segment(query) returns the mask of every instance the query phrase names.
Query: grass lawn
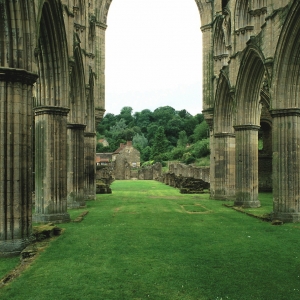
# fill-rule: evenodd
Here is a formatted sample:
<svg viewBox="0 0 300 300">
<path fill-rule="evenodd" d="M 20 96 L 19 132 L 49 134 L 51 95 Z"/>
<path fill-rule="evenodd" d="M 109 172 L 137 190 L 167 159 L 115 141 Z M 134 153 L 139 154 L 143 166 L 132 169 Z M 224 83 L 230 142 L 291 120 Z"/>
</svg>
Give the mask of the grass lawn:
<svg viewBox="0 0 300 300">
<path fill-rule="evenodd" d="M 21 276 L 0 290 L 0 299 L 45 300 L 72 300 L 78 299 L 124 300 L 151 299 L 162 300 L 241 299 L 282 300 L 300 299 L 300 224 L 285 224 L 281 226 L 274 226 L 224 206 L 223 202 L 210 200 L 208 195 L 181 195 L 178 190 L 154 181 L 117 181 L 112 184 L 113 195 L 98 195 L 97 201 L 86 202 L 89 213 L 81 223 L 62 224 L 65 233 L 53 241 L 49 246 Z M 0 260 L 0 268 L 1 276 L 16 263 L 16 258 Z M 262 202 L 271 207 L 271 197 L 264 194 Z M 73 219 L 83 211 L 74 209 L 71 213 Z"/>
</svg>

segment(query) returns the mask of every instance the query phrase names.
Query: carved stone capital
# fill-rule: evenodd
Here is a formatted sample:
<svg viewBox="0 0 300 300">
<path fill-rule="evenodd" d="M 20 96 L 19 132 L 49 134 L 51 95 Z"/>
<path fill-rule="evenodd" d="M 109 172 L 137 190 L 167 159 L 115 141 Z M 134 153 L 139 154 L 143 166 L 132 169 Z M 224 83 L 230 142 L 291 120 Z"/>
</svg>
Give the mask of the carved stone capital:
<svg viewBox="0 0 300 300">
<path fill-rule="evenodd" d="M 300 109 L 298 108 L 284 108 L 280 109 L 274 109 L 270 110 L 270 112 L 273 118 L 276 117 L 296 116 L 300 116 Z"/>
<path fill-rule="evenodd" d="M 215 133 L 214 136 L 216 138 L 224 138 L 228 137 L 235 138 L 235 134 L 234 133 L 222 132 L 218 132 L 220 133 Z"/>
<path fill-rule="evenodd" d="M 73 123 L 68 123 L 67 125 L 67 129 L 82 130 L 83 130 L 87 127 L 86 126 L 85 124 Z"/>
<path fill-rule="evenodd" d="M 84 137 L 94 138 L 96 135 L 96 133 L 94 132 L 84 132 Z"/>
<path fill-rule="evenodd" d="M 40 107 L 35 107 L 34 110 L 35 116 L 48 114 L 49 115 L 58 115 L 67 116 L 70 110 L 70 109 L 65 107 L 51 106 L 38 106 Z"/>
<path fill-rule="evenodd" d="M 233 126 L 236 132 L 237 131 L 258 131 L 260 130 L 260 126 L 251 124 L 245 124 L 243 125 L 237 125 Z"/>
<path fill-rule="evenodd" d="M 23 69 L 9 68 L 0 67 L 0 81 L 13 82 L 18 82 L 23 83 L 29 85 L 33 85 L 36 81 L 38 77 L 38 75 L 34 73 L 30 72 L 27 71 Z"/>
</svg>

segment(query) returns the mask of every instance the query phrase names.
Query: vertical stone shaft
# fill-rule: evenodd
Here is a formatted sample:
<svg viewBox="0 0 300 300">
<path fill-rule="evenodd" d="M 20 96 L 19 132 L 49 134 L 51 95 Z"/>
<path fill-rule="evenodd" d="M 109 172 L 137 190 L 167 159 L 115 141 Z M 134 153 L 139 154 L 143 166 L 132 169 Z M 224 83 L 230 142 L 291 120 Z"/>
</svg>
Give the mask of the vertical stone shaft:
<svg viewBox="0 0 300 300">
<path fill-rule="evenodd" d="M 104 108 L 105 104 L 105 33 L 107 26 L 101 23 L 97 23 L 96 28 L 96 46 L 95 67 L 97 76 L 95 84 L 95 87 L 97 87 L 94 92 L 95 118 L 96 126 L 102 120 L 105 110 Z"/>
<path fill-rule="evenodd" d="M 93 132 L 85 132 L 84 135 L 84 154 L 85 160 L 84 158 L 85 167 L 84 165 L 85 181 L 84 187 L 85 193 L 85 200 L 95 200 L 96 198 L 95 176 L 96 174 L 95 165 L 96 167 L 95 160 L 95 138 L 96 134 Z"/>
<path fill-rule="evenodd" d="M 7 256 L 19 254 L 28 243 L 32 230 L 32 124 L 32 86 L 38 76 L 22 70 L 5 68 L 0 68 L 0 142 L 0 237 L 0 256 Z"/>
<path fill-rule="evenodd" d="M 215 179 L 214 190 L 210 192 L 213 199 L 225 200 L 226 199 L 235 199 L 235 138 L 234 134 L 228 133 L 216 133 L 214 136 L 214 157 Z"/>
<path fill-rule="evenodd" d="M 68 144 L 68 162 L 67 167 L 68 171 L 68 180 L 67 185 L 68 193 L 67 198 L 68 208 L 76 208 L 85 206 L 84 183 L 84 130 L 86 126 L 82 124 L 67 124 Z"/>
<path fill-rule="evenodd" d="M 279 109 L 277 110 L 272 110 L 273 122 L 273 218 L 277 218 L 286 222 L 300 222 L 300 137 L 300 109 Z"/>
<path fill-rule="evenodd" d="M 260 203 L 258 200 L 258 131 L 260 127 L 255 125 L 242 125 L 238 126 L 234 126 L 236 134 L 236 196 L 235 205 L 246 207 L 259 207 Z"/>
<path fill-rule="evenodd" d="M 67 211 L 67 123 L 68 108 L 51 106 L 43 106 L 35 108 L 35 195 L 36 197 L 34 221 L 42 223 L 52 222 L 57 223 L 67 222 L 71 219 Z"/>
</svg>

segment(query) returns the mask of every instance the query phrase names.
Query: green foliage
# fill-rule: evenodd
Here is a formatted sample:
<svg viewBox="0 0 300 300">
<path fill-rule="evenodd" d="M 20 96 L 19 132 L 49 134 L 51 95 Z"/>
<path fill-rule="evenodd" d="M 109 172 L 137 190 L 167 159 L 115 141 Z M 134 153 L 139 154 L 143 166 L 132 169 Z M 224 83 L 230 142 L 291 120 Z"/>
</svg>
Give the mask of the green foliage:
<svg viewBox="0 0 300 300">
<path fill-rule="evenodd" d="M 146 147 L 148 146 L 148 139 L 143 135 L 145 134 L 142 134 L 136 133 L 133 138 L 132 140 L 133 142 L 133 146 L 141 151 L 142 150 Z"/>
<path fill-rule="evenodd" d="M 163 161 L 165 157 L 164 155 L 168 148 L 168 145 L 169 143 L 165 135 L 164 129 L 161 125 L 160 128 L 159 126 L 155 135 L 152 149 L 151 154 L 151 159 L 155 160 L 156 161 Z"/>
<path fill-rule="evenodd" d="M 142 162 L 147 161 L 149 161 L 151 156 L 151 148 L 150 146 L 146 146 L 143 150 L 142 148 L 141 155 L 141 160 Z"/>
<path fill-rule="evenodd" d="M 97 152 L 104 151 L 113 152 L 123 143 L 132 139 L 134 147 L 140 151 L 141 155 L 141 161 L 144 162 L 154 158 L 156 161 L 179 160 L 188 163 L 194 163 L 209 152 L 206 141 L 204 144 L 197 144 L 203 139 L 207 140 L 208 134 L 208 127 L 202 114 L 198 114 L 193 116 L 185 110 L 177 111 L 173 108 L 169 106 L 159 107 L 152 112 L 148 109 L 132 114 L 132 107 L 126 106 L 121 109 L 120 115 L 106 114 L 101 123 L 97 128 L 97 139 L 105 137 L 110 146 L 105 148 L 97 143 Z M 187 144 L 192 144 L 191 148 L 186 148 Z M 157 136 L 158 133 L 161 134 L 164 132 L 163 136 Z"/>
<path fill-rule="evenodd" d="M 179 132 L 179 137 L 177 143 L 177 147 L 186 147 L 188 140 L 186 132 L 184 130 Z"/>
<path fill-rule="evenodd" d="M 193 141 L 196 142 L 203 139 L 207 138 L 209 135 L 209 128 L 206 122 L 206 120 L 195 126 L 193 137 Z"/>
</svg>

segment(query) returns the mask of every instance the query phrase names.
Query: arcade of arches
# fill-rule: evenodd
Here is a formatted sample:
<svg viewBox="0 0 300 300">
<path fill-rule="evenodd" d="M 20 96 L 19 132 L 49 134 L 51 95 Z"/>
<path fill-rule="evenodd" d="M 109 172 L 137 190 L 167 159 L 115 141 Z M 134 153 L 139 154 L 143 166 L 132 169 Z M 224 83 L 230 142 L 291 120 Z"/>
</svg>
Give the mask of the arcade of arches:
<svg viewBox="0 0 300 300">
<path fill-rule="evenodd" d="M 0 134 L 0 255 L 16 255 L 29 243 L 32 229 L 32 220 L 39 222 L 67 222 L 70 218 L 67 209 L 85 206 L 85 200 L 95 198 L 95 127 L 101 120 L 105 111 L 105 34 L 108 12 L 112 0 L 0 0 Z M 273 190 L 273 218 L 288 222 L 300 222 L 300 2 L 295 0 L 195 0 L 199 11 L 203 36 L 203 112 L 210 127 L 211 151 L 211 199 L 234 199 L 236 204 L 246 207 L 259 207 L 258 196 L 259 190 Z M 35 212 L 32 216 L 32 194 L 33 190 L 35 194 Z"/>
</svg>

